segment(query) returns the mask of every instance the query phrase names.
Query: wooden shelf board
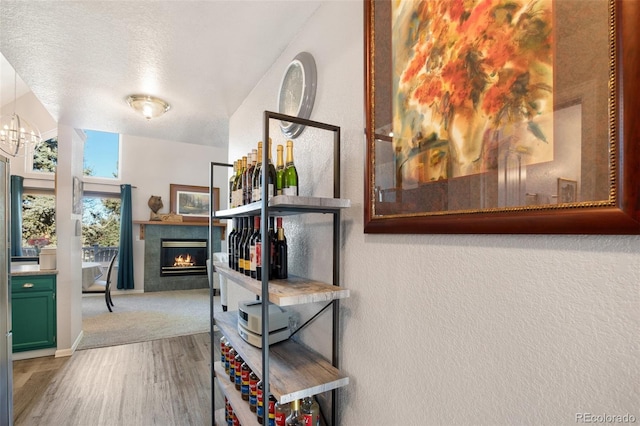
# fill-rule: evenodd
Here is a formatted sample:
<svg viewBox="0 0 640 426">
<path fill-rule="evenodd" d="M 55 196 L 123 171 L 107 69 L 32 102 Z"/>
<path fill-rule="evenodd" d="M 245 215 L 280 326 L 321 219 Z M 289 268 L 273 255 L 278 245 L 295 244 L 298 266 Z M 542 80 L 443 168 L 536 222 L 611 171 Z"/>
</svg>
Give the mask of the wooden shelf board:
<svg viewBox="0 0 640 426">
<path fill-rule="evenodd" d="M 214 363 L 214 370 L 219 387 L 228 399 L 238 419 L 243 426 L 259 425 L 256 414 L 250 411 L 249 402 L 242 399 L 240 391 L 236 390 L 235 385 L 231 383 L 228 376 L 225 371 L 224 367 L 219 361 Z M 222 417 L 224 418 L 224 411 L 223 409 Z"/>
<path fill-rule="evenodd" d="M 283 280 L 271 280 L 269 283 L 269 301 L 280 306 L 288 306 L 300 304 L 319 302 L 326 302 L 349 297 L 350 291 L 346 289 L 333 285 L 290 275 L 290 278 Z M 226 264 L 222 262 L 214 262 L 215 271 L 224 276 L 257 295 L 261 295 L 262 282 L 251 278 L 232 269 Z"/>
<path fill-rule="evenodd" d="M 314 197 L 292 196 L 280 195 L 272 198 L 269 204 L 269 211 L 281 216 L 305 213 L 333 213 L 351 206 L 350 200 L 324 197 Z M 241 216 L 259 215 L 261 212 L 262 202 L 255 202 L 243 206 L 214 212 L 214 217 L 219 218 L 231 218 Z"/>
<path fill-rule="evenodd" d="M 270 346 L 269 350 L 270 358 L 270 391 L 280 402 L 285 403 L 342 387 L 349 383 L 349 378 L 344 375 L 328 361 L 315 352 L 291 340 L 287 340 Z M 242 339 L 237 332 L 237 311 L 230 312 L 218 312 L 214 314 L 216 324 L 229 341 L 231 345 L 258 376 L 262 378 L 262 349 L 253 346 Z"/>
</svg>

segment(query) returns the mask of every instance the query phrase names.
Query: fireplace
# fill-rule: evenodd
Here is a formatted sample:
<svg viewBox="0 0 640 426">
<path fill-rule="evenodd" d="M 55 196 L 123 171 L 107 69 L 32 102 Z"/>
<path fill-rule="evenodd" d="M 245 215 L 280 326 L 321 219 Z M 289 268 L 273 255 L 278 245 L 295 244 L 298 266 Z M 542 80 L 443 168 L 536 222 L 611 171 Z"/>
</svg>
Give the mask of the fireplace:
<svg viewBox="0 0 640 426">
<path fill-rule="evenodd" d="M 206 275 L 207 243 L 207 239 L 161 239 L 160 262 L 160 276 Z"/>
</svg>

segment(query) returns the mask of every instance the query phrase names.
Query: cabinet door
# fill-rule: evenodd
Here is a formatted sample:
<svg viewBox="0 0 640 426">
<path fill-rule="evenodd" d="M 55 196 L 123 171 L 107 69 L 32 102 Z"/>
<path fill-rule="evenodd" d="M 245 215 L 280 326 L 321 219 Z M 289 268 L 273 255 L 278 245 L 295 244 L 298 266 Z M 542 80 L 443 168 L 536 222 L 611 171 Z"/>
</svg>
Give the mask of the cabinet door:
<svg viewBox="0 0 640 426">
<path fill-rule="evenodd" d="M 38 291 L 32 292 L 14 293 L 12 299 L 12 313 L 13 347 L 14 352 L 54 347 L 56 346 L 55 338 L 56 324 L 54 292 L 49 291 Z"/>
</svg>

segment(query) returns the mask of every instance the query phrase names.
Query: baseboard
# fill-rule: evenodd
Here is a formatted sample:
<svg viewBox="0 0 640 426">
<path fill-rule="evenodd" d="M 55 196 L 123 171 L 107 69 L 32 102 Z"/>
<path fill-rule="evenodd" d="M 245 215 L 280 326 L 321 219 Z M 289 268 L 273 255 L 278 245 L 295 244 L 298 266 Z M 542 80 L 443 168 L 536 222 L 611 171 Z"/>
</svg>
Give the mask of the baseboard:
<svg viewBox="0 0 640 426">
<path fill-rule="evenodd" d="M 83 337 L 83 331 L 81 330 L 78 336 L 74 342 L 71 348 L 64 349 L 55 351 L 55 356 L 56 358 L 63 357 L 68 357 L 73 355 L 73 354 L 76 350 Z"/>
<path fill-rule="evenodd" d="M 140 289 L 128 289 L 126 290 L 122 289 L 120 290 L 112 289 L 111 292 L 112 295 L 118 295 L 135 294 L 139 294 L 144 293 L 144 290 Z"/>
<path fill-rule="evenodd" d="M 35 358 L 50 356 L 54 355 L 57 351 L 53 348 L 48 349 L 43 349 L 30 351 L 20 352 L 16 352 L 12 354 L 11 360 L 14 361 Z"/>
<path fill-rule="evenodd" d="M 125 290 L 118 290 L 112 289 L 111 291 L 111 295 L 114 296 L 132 294 L 140 294 L 144 293 L 144 290 L 137 289 Z M 100 297 L 104 298 L 104 292 L 99 293 L 97 292 L 95 293 L 83 293 L 82 297 Z"/>
</svg>

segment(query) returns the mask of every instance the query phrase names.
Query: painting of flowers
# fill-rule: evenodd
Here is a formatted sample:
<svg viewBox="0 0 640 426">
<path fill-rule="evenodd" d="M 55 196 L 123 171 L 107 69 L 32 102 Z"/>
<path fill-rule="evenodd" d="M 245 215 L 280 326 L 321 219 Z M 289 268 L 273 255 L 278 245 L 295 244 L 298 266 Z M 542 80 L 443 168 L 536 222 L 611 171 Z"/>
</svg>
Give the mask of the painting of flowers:
<svg viewBox="0 0 640 426">
<path fill-rule="evenodd" d="M 393 147 L 396 165 L 404 186 L 498 170 L 507 156 L 516 154 L 524 165 L 553 161 L 553 0 L 444 0 L 412 1 L 394 0 L 392 5 Z"/>
</svg>

